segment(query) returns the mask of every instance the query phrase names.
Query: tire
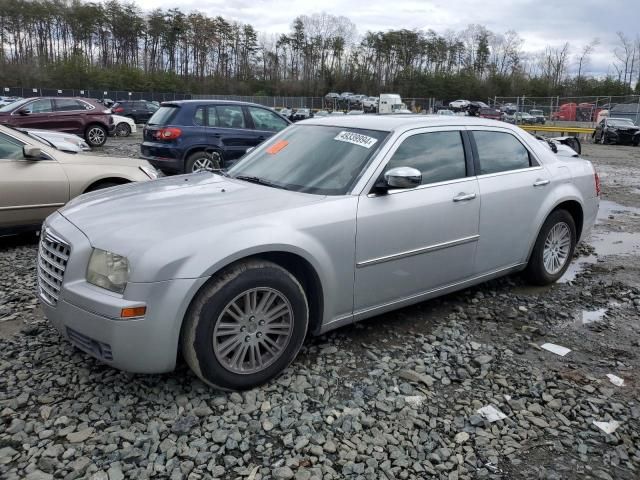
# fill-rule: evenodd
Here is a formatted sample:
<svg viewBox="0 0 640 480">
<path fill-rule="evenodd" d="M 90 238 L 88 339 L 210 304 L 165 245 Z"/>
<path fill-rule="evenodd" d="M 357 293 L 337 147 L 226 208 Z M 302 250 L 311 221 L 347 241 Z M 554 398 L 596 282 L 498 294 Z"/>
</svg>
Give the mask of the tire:
<svg viewBox="0 0 640 480">
<path fill-rule="evenodd" d="M 106 143 L 108 134 L 106 129 L 101 125 L 97 124 L 93 124 L 88 127 L 85 131 L 85 139 L 90 147 L 101 147 Z"/>
<path fill-rule="evenodd" d="M 553 211 L 546 219 L 540 231 L 524 274 L 530 282 L 536 285 L 546 285 L 556 282 L 565 272 L 569 266 L 574 253 L 577 237 L 575 223 L 572 216 L 564 209 Z M 548 252 L 549 259 L 553 258 L 554 251 L 560 255 L 559 264 L 555 266 L 552 262 L 545 264 L 545 252 Z M 563 239 L 556 243 L 553 232 L 555 227 L 556 239 Z"/>
<path fill-rule="evenodd" d="M 194 173 L 202 170 L 213 171 L 221 169 L 222 157 L 220 153 L 216 151 L 209 152 L 203 151 L 199 151 L 189 155 L 185 163 L 185 173 Z"/>
<path fill-rule="evenodd" d="M 131 128 L 129 124 L 125 122 L 121 122 L 116 126 L 115 135 L 121 137 L 126 137 L 130 136 L 131 132 Z"/>
<path fill-rule="evenodd" d="M 295 277 L 285 269 L 271 262 L 259 260 L 250 260 L 228 268 L 215 277 L 198 292 L 187 311 L 181 334 L 181 345 L 184 358 L 190 367 L 201 380 L 213 387 L 230 390 L 244 390 L 266 383 L 286 369 L 295 358 L 303 343 L 308 328 L 309 308 L 304 290 Z M 263 325 L 265 312 L 260 309 L 261 302 L 275 296 L 268 308 L 285 310 L 282 315 L 274 316 L 272 321 Z M 255 292 L 256 298 L 249 303 L 257 306 L 248 310 L 246 300 L 248 292 Z M 270 324 L 275 328 L 274 323 L 279 323 L 278 333 L 266 333 Z M 257 358 L 262 358 L 263 366 L 258 363 Z M 233 316 L 228 311 L 236 312 Z M 267 346 L 275 353 L 270 353 Z M 271 344 L 266 344 L 268 338 Z"/>
</svg>

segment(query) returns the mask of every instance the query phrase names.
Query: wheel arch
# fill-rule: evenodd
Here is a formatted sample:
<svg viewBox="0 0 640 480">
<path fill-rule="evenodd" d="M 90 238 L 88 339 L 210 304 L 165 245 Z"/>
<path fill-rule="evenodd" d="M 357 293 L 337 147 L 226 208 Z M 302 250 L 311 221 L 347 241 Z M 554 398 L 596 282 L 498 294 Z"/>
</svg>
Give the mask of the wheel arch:
<svg viewBox="0 0 640 480">
<path fill-rule="evenodd" d="M 113 183 L 120 185 L 126 184 L 132 182 L 132 180 L 122 177 L 105 177 L 93 181 L 84 187 L 81 193 L 86 193 L 93 190 L 97 187 L 102 184 Z"/>
<path fill-rule="evenodd" d="M 197 145 L 193 145 L 186 149 L 183 155 L 183 162 L 186 162 L 189 156 L 195 153 L 202 151 L 215 151 L 219 153 L 224 160 L 224 155 L 223 151 L 219 146 L 215 145 L 209 145 L 199 144 Z"/>
<path fill-rule="evenodd" d="M 275 263 L 289 272 L 299 281 L 305 292 L 309 308 L 309 322 L 308 331 L 314 334 L 318 334 L 323 323 L 324 307 L 324 290 L 317 270 L 308 259 L 298 253 L 282 250 L 267 250 L 262 252 L 252 253 L 230 260 L 221 265 L 213 272 L 209 274 L 209 278 L 193 292 L 186 306 L 185 315 L 200 291 L 216 279 L 220 273 L 238 264 L 253 260 L 265 260 Z M 184 315 L 181 321 L 180 331 L 184 322 Z"/>
</svg>

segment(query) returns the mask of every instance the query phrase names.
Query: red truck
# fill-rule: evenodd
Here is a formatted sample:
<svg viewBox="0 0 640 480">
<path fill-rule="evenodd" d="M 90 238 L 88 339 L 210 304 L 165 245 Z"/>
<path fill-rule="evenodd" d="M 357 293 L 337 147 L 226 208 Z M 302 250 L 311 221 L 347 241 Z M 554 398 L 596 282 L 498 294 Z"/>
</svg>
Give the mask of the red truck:
<svg viewBox="0 0 640 480">
<path fill-rule="evenodd" d="M 551 120 L 564 121 L 571 121 L 592 122 L 596 121 L 598 114 L 602 109 L 593 104 L 584 102 L 579 104 L 573 103 L 567 103 L 560 105 L 559 109 L 551 114 Z"/>
</svg>

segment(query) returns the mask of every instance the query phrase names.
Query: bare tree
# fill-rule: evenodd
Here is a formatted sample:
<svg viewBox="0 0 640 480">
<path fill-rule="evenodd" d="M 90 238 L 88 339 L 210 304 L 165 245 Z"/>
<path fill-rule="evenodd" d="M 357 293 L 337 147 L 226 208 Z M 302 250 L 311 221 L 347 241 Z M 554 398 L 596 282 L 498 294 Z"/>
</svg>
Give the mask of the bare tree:
<svg viewBox="0 0 640 480">
<path fill-rule="evenodd" d="M 576 79 L 576 83 L 579 85 L 581 81 L 582 74 L 589 62 L 591 54 L 593 53 L 596 47 L 600 44 L 600 40 L 598 38 L 594 38 L 593 40 L 582 48 L 576 59 L 578 66 L 577 74 Z"/>
<path fill-rule="evenodd" d="M 614 50 L 614 54 L 615 60 L 613 65 L 617 73 L 619 81 L 624 84 L 627 91 L 631 90 L 632 81 L 636 68 L 636 49 L 637 47 L 622 31 L 617 32 L 619 44 Z"/>
</svg>

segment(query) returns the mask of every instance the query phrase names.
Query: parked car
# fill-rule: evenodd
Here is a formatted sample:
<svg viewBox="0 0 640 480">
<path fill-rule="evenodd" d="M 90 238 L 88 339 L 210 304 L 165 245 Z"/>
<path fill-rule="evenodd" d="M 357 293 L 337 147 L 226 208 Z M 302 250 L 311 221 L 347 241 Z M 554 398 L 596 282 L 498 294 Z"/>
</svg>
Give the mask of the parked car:
<svg viewBox="0 0 640 480">
<path fill-rule="evenodd" d="M 352 92 L 342 92 L 344 93 L 340 94 L 340 100 L 344 101 L 348 101 L 353 94 L 354 96 L 354 93 Z"/>
<path fill-rule="evenodd" d="M 25 99 L 0 108 L 0 124 L 31 129 L 50 129 L 79 135 L 83 137 L 91 147 L 100 147 L 106 142 L 109 135 L 114 133 L 115 125 L 109 109 L 93 100 L 82 98 L 60 97 L 35 97 Z"/>
<path fill-rule="evenodd" d="M 361 94 L 357 94 L 349 97 L 348 102 L 349 100 L 349 105 L 352 107 L 360 107 L 361 110 L 363 106 L 363 102 L 368 98 L 366 95 Z"/>
<path fill-rule="evenodd" d="M 67 340 L 104 363 L 130 372 L 157 373 L 173 370 L 179 350 L 195 373 L 207 384 L 228 389 L 248 389 L 274 378 L 294 360 L 308 332 L 316 334 L 521 270 L 533 284 L 544 285 L 557 281 L 568 268 L 577 242 L 588 234 L 596 218 L 599 202 L 599 181 L 591 162 L 580 159 L 563 160 L 522 129 L 496 122 L 468 117 L 408 116 L 345 116 L 307 120 L 289 127 L 248 154 L 226 173 L 203 172 L 189 176 L 171 177 L 77 200 L 49 217 L 44 225 L 41 252 L 55 252 L 47 259 L 58 268 L 54 291 L 48 288 L 47 271 L 39 267 L 39 295 L 45 315 Z"/>
<path fill-rule="evenodd" d="M 508 115 L 514 115 L 518 110 L 518 106 L 512 103 L 507 103 L 503 105 L 502 105 L 500 109 L 500 110 Z"/>
<path fill-rule="evenodd" d="M 619 103 L 615 105 L 611 106 L 610 110 L 609 115 L 616 118 L 626 118 L 632 121 L 635 125 L 640 125 L 640 104 L 639 106 L 640 99 L 637 98 L 633 100 L 626 103 Z M 608 105 L 604 105 L 600 108 L 604 109 L 609 107 Z"/>
<path fill-rule="evenodd" d="M 329 115 L 329 112 L 326 110 L 318 110 L 318 111 L 314 113 L 314 117 L 325 117 Z"/>
<path fill-rule="evenodd" d="M 437 115 L 446 116 L 455 116 L 455 112 L 451 111 L 453 110 L 445 109 L 440 109 L 437 111 Z"/>
<path fill-rule="evenodd" d="M 122 137 L 128 137 L 133 133 L 137 133 L 137 127 L 135 121 L 131 118 L 118 115 L 112 115 L 114 121 L 115 127 L 115 135 Z"/>
<path fill-rule="evenodd" d="M 76 135 L 67 133 L 50 130 L 26 129 L 16 129 L 19 131 L 33 138 L 42 142 L 46 145 L 51 146 L 63 152 L 70 153 L 77 153 L 85 151 L 90 151 L 91 149 L 84 139 Z"/>
<path fill-rule="evenodd" d="M 479 101 L 470 101 L 466 109 L 469 115 L 472 116 L 478 116 L 480 110 L 483 109 L 490 108 L 488 107 L 490 106 L 483 102 Z"/>
<path fill-rule="evenodd" d="M 487 119 L 498 120 L 502 120 L 503 114 L 499 109 L 488 107 L 490 108 L 481 108 L 478 112 L 478 117 Z"/>
<path fill-rule="evenodd" d="M 331 92 L 325 95 L 325 100 L 336 100 L 340 98 L 340 94 L 335 92 Z"/>
<path fill-rule="evenodd" d="M 535 123 L 538 124 L 545 124 L 546 122 L 546 118 L 543 111 L 538 109 L 533 109 L 529 111 L 529 114 L 535 119 Z"/>
<path fill-rule="evenodd" d="M 292 118 L 295 122 L 296 121 L 307 119 L 312 117 L 313 115 L 310 109 L 308 108 L 297 108 L 293 114 Z"/>
<path fill-rule="evenodd" d="M 471 101 L 459 99 L 461 100 L 456 100 L 449 103 L 449 106 L 452 110 L 457 111 L 463 110 L 467 108 L 469 106 L 470 102 Z"/>
<path fill-rule="evenodd" d="M 345 115 L 345 111 L 335 110 L 330 112 L 330 116 L 341 116 Z"/>
<path fill-rule="evenodd" d="M 516 112 L 514 115 L 515 122 L 518 124 L 532 125 L 537 123 L 536 119 L 533 116 L 526 112 Z"/>
<path fill-rule="evenodd" d="M 638 145 L 640 128 L 633 124 L 631 120 L 627 118 L 603 118 L 597 125 L 592 136 L 595 142 L 603 144 L 629 144 Z"/>
<path fill-rule="evenodd" d="M 368 97 L 363 100 L 362 104 L 363 108 L 366 112 L 376 112 L 378 109 L 379 97 Z"/>
<path fill-rule="evenodd" d="M 62 152 L 44 142 L 40 137 L 22 132 L 10 127 L 0 126 L 0 236 L 37 229 L 46 217 L 73 198 L 81 194 L 131 182 L 138 182 L 157 178 L 157 172 L 146 161 L 129 158 L 122 158 L 87 156 L 81 153 L 71 154 Z M 50 276 L 43 280 L 43 289 L 47 288 L 47 281 L 54 282 Z"/>
<path fill-rule="evenodd" d="M 22 97 L 6 96 L 0 96 L 0 107 L 6 106 L 11 104 L 19 100 L 22 100 Z"/>
<path fill-rule="evenodd" d="M 143 130 L 143 142 L 141 146 L 141 156 L 162 171 L 173 173 L 187 173 L 203 170 L 213 170 L 230 167 L 251 148 L 255 147 L 275 133 L 287 127 L 291 122 L 282 116 L 261 105 L 247 103 L 215 100 L 183 100 L 185 101 L 164 102 L 160 108 L 151 118 Z"/>
<path fill-rule="evenodd" d="M 111 107 L 113 113 L 131 118 L 136 124 L 143 124 L 147 122 L 159 107 L 153 103 L 143 100 L 120 100 Z"/>
</svg>

